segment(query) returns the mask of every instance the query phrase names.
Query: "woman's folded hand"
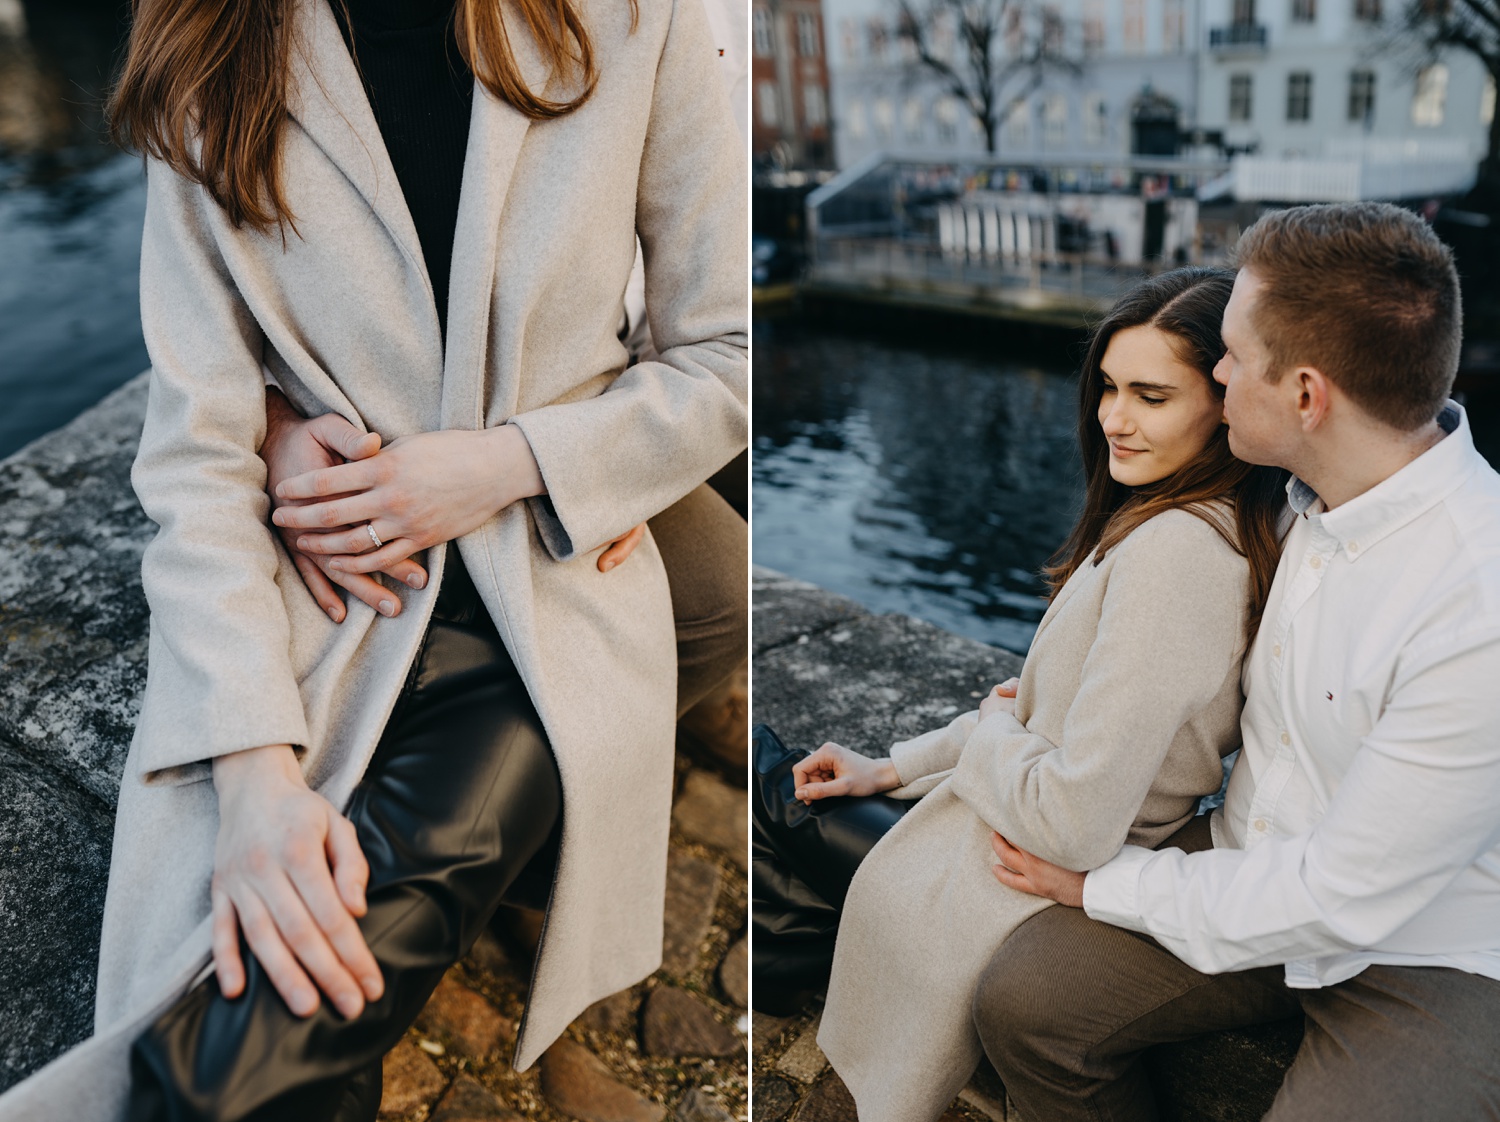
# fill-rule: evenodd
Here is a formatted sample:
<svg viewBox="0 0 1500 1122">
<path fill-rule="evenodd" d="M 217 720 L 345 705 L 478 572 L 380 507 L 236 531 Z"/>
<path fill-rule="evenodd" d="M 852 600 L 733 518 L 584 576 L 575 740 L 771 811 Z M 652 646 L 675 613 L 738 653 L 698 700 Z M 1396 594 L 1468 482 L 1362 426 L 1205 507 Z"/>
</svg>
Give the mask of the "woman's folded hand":
<svg viewBox="0 0 1500 1122">
<path fill-rule="evenodd" d="M 305 553 L 329 556 L 328 567 L 337 572 L 368 573 L 384 569 L 422 550 L 466 534 L 515 501 L 546 492 L 538 466 L 522 431 L 511 424 L 483 430 L 442 430 L 398 438 L 369 458 L 308 472 L 279 483 L 274 496 L 284 500 L 314 500 L 303 505 L 278 507 L 272 516 L 275 525 L 299 531 L 294 545 Z"/>
<path fill-rule="evenodd" d="M 221 813 L 211 889 L 213 957 L 220 988 L 226 997 L 235 998 L 245 989 L 245 969 L 239 946 L 240 931 L 275 988 L 295 1015 L 308 1016 L 318 1008 L 320 989 L 348 1019 L 383 994 L 383 975 L 354 919 L 367 911 L 364 894 L 369 872 L 352 824 L 304 782 L 291 745 L 270 745 L 216 758 L 213 773 Z"/>
<path fill-rule="evenodd" d="M 980 704 L 979 711 L 981 720 L 997 712 L 1007 712 L 1014 715 L 1019 684 L 1019 679 L 1012 678 L 993 687 Z"/>
<path fill-rule="evenodd" d="M 815 751 L 794 764 L 795 797 L 809 806 L 813 800 L 835 796 L 859 796 L 875 794 L 901 786 L 901 780 L 890 760 L 868 758 L 832 742 L 826 742 Z"/>
</svg>

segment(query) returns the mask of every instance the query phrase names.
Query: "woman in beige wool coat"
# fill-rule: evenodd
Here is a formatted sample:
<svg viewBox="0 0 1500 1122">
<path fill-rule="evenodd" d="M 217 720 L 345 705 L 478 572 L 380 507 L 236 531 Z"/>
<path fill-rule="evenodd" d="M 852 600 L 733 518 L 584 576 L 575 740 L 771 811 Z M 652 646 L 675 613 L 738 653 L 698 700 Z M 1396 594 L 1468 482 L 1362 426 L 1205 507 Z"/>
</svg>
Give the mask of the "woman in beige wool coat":
<svg viewBox="0 0 1500 1122">
<path fill-rule="evenodd" d="M 861 1122 L 920 1122 L 937 1118 L 972 1075 L 982 1052 L 968 1014 L 976 981 L 1001 940 L 1047 903 L 998 882 L 992 832 L 1074 870 L 1096 867 L 1127 842 L 1153 847 L 1189 821 L 1200 797 L 1219 788 L 1222 757 L 1238 746 L 1239 665 L 1274 573 L 1284 475 L 1232 459 L 1213 367 L 1224 351 L 1217 332 L 1234 274 L 1191 267 L 1148 279 L 1121 300 L 1095 331 L 1081 372 L 1079 430 L 1087 484 L 1083 514 L 1048 572 L 1053 592 L 1017 683 L 1006 683 L 947 727 L 892 746 L 889 759 L 871 759 L 830 743 L 807 756 L 786 751 L 767 730 L 757 730 L 753 904 L 756 1008 L 782 1012 L 826 981 L 828 993 L 817 1041 L 856 1099 Z"/>
<path fill-rule="evenodd" d="M 524 1070 L 589 1003 L 641 980 L 659 965 L 673 761 L 674 633 L 667 578 L 649 533 L 627 565 L 600 572 L 600 550 L 686 495 L 745 446 L 747 373 L 746 169 L 700 0 L 457 0 L 434 24 L 472 76 L 449 223 L 446 309 L 434 296 L 432 244 L 417 226 L 366 91 L 375 56 L 352 57 L 344 38 L 371 8 L 357 0 L 138 0 L 129 59 L 112 110 L 149 158 L 142 262 L 143 326 L 154 369 L 133 484 L 159 530 L 142 563 L 151 616 L 148 681 L 122 782 L 102 941 L 95 1035 L 0 1098 L 0 1119 L 73 1122 L 122 1118 L 374 1119 L 381 1054 L 401 1036 L 450 962 L 461 956 L 520 867 L 553 845 L 557 869 L 514 1063 Z M 303 416 L 334 412 L 383 445 L 379 453 L 280 483 L 276 522 L 322 538 L 329 572 L 412 574 L 404 559 L 425 554 L 429 579 L 391 591 L 401 609 L 382 614 L 354 598 L 339 623 L 311 596 L 267 519 L 264 366 Z M 630 365 L 616 332 L 639 235 L 656 360 Z M 416 795 L 449 799 L 433 819 Z"/>
</svg>

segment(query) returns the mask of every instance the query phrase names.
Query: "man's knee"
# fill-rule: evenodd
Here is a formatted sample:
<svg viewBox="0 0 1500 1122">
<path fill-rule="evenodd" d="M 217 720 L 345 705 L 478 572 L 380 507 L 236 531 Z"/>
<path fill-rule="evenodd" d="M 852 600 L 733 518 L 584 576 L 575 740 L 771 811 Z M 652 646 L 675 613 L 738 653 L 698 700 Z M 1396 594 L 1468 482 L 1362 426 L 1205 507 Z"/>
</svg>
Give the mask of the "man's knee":
<svg viewBox="0 0 1500 1122">
<path fill-rule="evenodd" d="M 991 1058 L 1027 1050 L 1046 1024 L 1057 1024 L 1058 1001 L 1066 994 L 1056 986 L 1065 973 L 1065 964 L 1054 961 L 1055 943 L 1048 935 L 1047 915 L 1061 909 L 1048 909 L 1022 924 L 1002 944 L 981 975 L 971 1000 L 972 1021 Z"/>
</svg>

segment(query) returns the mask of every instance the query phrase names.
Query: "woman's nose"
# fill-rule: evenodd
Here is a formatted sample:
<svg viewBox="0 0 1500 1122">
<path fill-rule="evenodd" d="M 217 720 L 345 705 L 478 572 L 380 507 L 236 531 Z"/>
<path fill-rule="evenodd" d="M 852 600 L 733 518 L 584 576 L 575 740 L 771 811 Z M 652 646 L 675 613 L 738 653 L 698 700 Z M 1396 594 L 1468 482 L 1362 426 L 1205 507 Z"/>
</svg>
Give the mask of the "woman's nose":
<svg viewBox="0 0 1500 1122">
<path fill-rule="evenodd" d="M 1130 430 L 1131 424 L 1129 413 L 1122 399 L 1118 395 L 1104 416 L 1102 423 L 1103 430 L 1107 436 L 1123 435 Z"/>
</svg>

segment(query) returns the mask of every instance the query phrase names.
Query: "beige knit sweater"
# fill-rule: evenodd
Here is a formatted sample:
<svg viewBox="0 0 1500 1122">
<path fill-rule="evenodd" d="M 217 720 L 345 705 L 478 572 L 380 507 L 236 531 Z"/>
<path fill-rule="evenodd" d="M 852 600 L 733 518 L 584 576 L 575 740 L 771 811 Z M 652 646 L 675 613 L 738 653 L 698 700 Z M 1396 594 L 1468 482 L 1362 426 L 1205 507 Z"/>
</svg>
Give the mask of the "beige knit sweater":
<svg viewBox="0 0 1500 1122">
<path fill-rule="evenodd" d="M 970 1021 L 971 998 L 978 977 L 1004 937 L 1050 902 L 1004 887 L 992 875 L 991 829 L 1054 863 L 1082 871 L 1106 862 L 1125 843 L 1154 847 L 1193 815 L 1198 798 L 1219 788 L 1222 756 L 1237 747 L 1248 566 L 1210 525 L 1190 512 L 1172 509 L 1144 523 L 1096 565 L 1086 563 L 1065 584 L 1039 625 L 1023 670 L 1015 715 L 966 713 L 943 728 L 892 746 L 891 757 L 905 785 L 894 796 L 921 799 L 859 866 L 846 901 L 818 1043 L 855 1097 L 861 1122 L 920 1122 L 937 1118 L 974 1072 L 982 1051 Z"/>
</svg>

